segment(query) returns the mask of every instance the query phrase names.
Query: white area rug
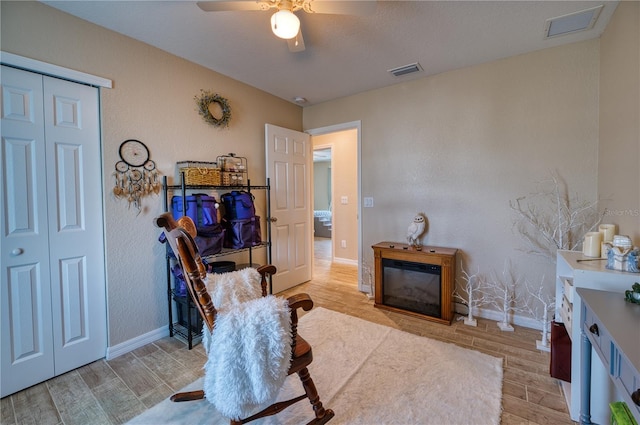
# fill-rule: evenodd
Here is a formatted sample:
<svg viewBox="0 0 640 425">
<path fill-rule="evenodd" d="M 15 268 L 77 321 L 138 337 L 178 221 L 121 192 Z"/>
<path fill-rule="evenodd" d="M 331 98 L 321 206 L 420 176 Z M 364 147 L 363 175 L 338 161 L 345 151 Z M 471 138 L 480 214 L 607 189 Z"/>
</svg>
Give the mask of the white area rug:
<svg viewBox="0 0 640 425">
<path fill-rule="evenodd" d="M 482 353 L 422 337 L 321 308 L 315 308 L 300 319 L 299 332 L 313 346 L 314 360 L 309 369 L 324 406 L 334 410 L 335 416 L 328 424 L 371 425 L 395 424 L 402 425 L 433 425 L 499 424 L 501 414 L 502 360 Z M 157 425 L 162 424 L 204 424 L 213 425 L 230 423 L 205 400 L 177 403 L 166 400 L 132 420 L 129 424 Z M 277 415 L 252 422 L 252 424 L 305 424 L 314 417 L 311 405 L 304 400 Z M 303 389 L 296 374 L 288 377 L 282 390 L 280 400 L 303 394 Z M 203 381 L 199 379 L 185 389 L 200 389 Z"/>
</svg>

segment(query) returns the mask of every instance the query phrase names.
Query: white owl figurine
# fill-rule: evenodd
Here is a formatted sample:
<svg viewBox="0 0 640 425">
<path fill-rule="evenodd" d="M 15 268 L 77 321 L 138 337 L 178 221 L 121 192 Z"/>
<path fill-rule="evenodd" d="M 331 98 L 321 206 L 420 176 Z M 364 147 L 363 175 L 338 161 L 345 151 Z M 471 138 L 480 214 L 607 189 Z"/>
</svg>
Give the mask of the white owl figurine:
<svg viewBox="0 0 640 425">
<path fill-rule="evenodd" d="M 407 240 L 409 245 L 416 247 L 422 246 L 421 245 L 418 238 L 425 232 L 426 221 L 424 216 L 418 213 L 408 227 L 407 232 Z"/>
</svg>

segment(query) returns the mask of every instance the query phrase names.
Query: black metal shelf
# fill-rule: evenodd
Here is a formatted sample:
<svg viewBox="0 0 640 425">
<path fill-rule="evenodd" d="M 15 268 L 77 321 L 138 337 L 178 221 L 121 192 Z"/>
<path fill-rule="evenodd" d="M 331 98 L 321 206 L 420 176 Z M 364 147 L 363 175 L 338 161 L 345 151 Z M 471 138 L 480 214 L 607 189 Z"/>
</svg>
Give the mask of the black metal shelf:
<svg viewBox="0 0 640 425">
<path fill-rule="evenodd" d="M 263 247 L 270 247 L 270 241 L 266 241 L 261 243 L 254 246 L 245 248 L 233 249 L 223 248 L 221 252 L 217 254 L 208 255 L 203 257 L 205 261 L 213 258 L 220 257 L 251 250 Z"/>
<path fill-rule="evenodd" d="M 179 323 L 174 323 L 171 325 L 172 331 L 172 337 L 178 336 L 184 339 L 188 344 L 190 340 L 192 345 L 195 343 L 200 342 L 202 337 L 202 329 L 196 332 L 192 330 L 189 332 L 187 327 L 182 325 Z"/>
<path fill-rule="evenodd" d="M 233 254 L 256 249 L 263 248 L 267 248 L 271 246 L 270 241 L 265 241 L 254 246 L 250 247 L 236 249 L 222 248 L 222 251 L 220 253 L 204 256 L 201 258 L 206 261 L 214 258 L 226 256 Z M 172 259 L 176 258 L 174 254 L 170 252 L 167 253 L 167 258 Z"/>
<path fill-rule="evenodd" d="M 264 186 L 246 185 L 236 185 L 232 186 L 224 185 L 185 185 L 185 187 L 190 190 L 222 190 L 243 189 L 260 190 L 269 189 L 269 186 L 265 185 Z M 183 189 L 183 185 L 168 185 L 164 187 L 168 190 L 179 190 Z"/>
<path fill-rule="evenodd" d="M 166 176 L 163 177 L 164 207 L 165 211 L 169 211 L 169 192 L 179 191 L 185 197 L 187 191 L 201 190 L 214 191 L 245 190 L 249 193 L 253 190 L 266 190 L 266 240 L 254 246 L 236 249 L 223 248 L 220 253 L 204 256 L 203 260 L 207 261 L 237 253 L 249 252 L 249 265 L 253 264 L 252 252 L 254 249 L 267 248 L 267 263 L 271 262 L 270 184 L 267 178 L 267 185 L 253 186 L 248 179 L 246 185 L 185 185 L 184 180 L 184 174 L 181 174 L 182 183 L 178 185 L 168 185 Z M 181 296 L 180 302 L 174 300 L 175 294 L 172 287 L 171 262 L 176 260 L 167 243 L 166 260 L 166 266 L 169 312 L 169 332 L 171 337 L 177 335 L 185 339 L 190 350 L 193 346 L 193 342 L 198 342 L 202 335 L 201 326 L 195 331 L 193 322 L 192 312 L 197 311 L 191 299 L 187 296 L 184 301 Z M 174 323 L 172 303 L 176 303 L 176 307 L 181 310 L 183 301 L 186 312 L 178 314 L 186 314 L 186 321 Z M 199 316 L 197 316 L 195 325 L 198 325 Z M 185 198 L 182 203 L 185 205 Z"/>
</svg>

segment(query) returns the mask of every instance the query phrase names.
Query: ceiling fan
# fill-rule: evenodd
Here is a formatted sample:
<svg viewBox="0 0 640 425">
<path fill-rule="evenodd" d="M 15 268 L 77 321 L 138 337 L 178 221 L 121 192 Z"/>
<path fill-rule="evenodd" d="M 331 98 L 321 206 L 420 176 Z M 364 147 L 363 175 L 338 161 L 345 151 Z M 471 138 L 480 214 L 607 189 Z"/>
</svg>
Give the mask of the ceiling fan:
<svg viewBox="0 0 640 425">
<path fill-rule="evenodd" d="M 294 12 L 301 10 L 307 13 L 362 15 L 374 13 L 376 6 L 376 0 L 237 0 L 226 1 L 215 0 L 211 1 L 198 1 L 197 4 L 203 11 L 210 12 L 233 11 L 266 11 L 270 9 L 277 9 L 271 17 L 271 30 L 277 37 L 287 40 L 290 51 L 297 52 L 305 50 L 299 19 Z"/>
</svg>

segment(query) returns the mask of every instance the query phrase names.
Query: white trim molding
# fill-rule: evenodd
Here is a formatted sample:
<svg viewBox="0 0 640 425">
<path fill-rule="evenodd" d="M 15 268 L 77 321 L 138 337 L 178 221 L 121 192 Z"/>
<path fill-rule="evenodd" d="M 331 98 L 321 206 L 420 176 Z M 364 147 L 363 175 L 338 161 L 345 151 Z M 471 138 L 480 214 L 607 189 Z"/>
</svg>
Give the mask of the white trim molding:
<svg viewBox="0 0 640 425">
<path fill-rule="evenodd" d="M 143 346 L 154 342 L 165 337 L 169 336 L 169 331 L 167 326 L 163 326 L 163 327 L 139 336 L 114 346 L 107 348 L 106 360 L 110 360 L 117 357 L 132 351 Z"/>
<path fill-rule="evenodd" d="M 511 324 L 541 331 L 541 322 L 533 318 L 514 314 L 509 314 L 510 318 L 512 319 Z M 498 322 L 502 321 L 503 313 L 498 311 L 484 308 L 475 308 L 473 316 Z M 466 306 L 460 309 L 465 311 L 459 311 L 458 306 L 456 306 L 456 312 L 466 317 Z"/>
<path fill-rule="evenodd" d="M 9 66 L 46 75 L 72 81 L 97 87 L 108 88 L 113 88 L 112 80 L 107 79 L 93 75 L 78 71 L 51 64 L 37 60 L 2 51 L 0 51 L 0 64 Z"/>
</svg>

